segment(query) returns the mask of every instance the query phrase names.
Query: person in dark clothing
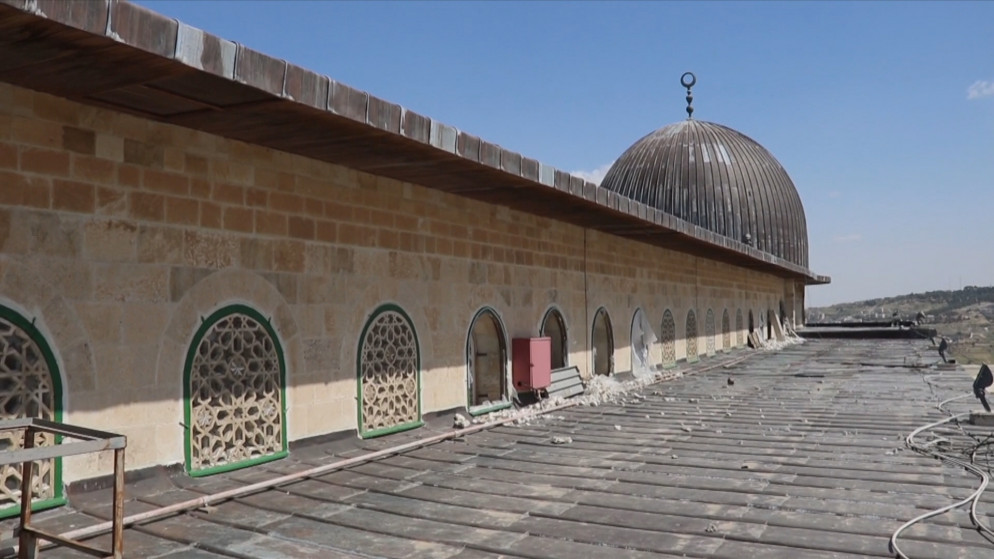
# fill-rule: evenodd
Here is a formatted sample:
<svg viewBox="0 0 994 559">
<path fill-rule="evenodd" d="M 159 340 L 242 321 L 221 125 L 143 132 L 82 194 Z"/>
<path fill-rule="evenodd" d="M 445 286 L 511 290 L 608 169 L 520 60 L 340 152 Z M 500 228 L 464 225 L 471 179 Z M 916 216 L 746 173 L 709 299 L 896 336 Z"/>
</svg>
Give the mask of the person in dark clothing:
<svg viewBox="0 0 994 559">
<path fill-rule="evenodd" d="M 990 368 L 987 364 L 982 364 L 982 365 L 973 385 L 974 394 L 981 402 L 987 412 L 991 412 L 991 409 L 986 399 L 986 389 L 994 383 L 994 377 Z"/>
<path fill-rule="evenodd" d="M 941 341 L 939 345 L 938 350 L 939 354 L 943 361 L 943 363 L 947 363 L 947 358 L 946 360 L 945 352 L 948 348 L 948 343 L 945 338 L 941 338 Z"/>
</svg>

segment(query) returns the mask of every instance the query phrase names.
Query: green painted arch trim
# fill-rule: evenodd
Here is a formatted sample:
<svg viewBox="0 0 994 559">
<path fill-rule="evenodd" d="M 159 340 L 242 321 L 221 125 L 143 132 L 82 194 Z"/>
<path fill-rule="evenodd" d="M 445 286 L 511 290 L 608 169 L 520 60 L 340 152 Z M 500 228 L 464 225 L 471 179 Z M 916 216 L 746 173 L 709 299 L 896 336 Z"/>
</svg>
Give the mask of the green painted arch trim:
<svg viewBox="0 0 994 559">
<path fill-rule="evenodd" d="M 690 308 L 685 316 L 684 333 L 685 356 L 685 362 L 690 363 L 695 363 L 700 361 L 700 349 L 698 346 L 700 339 L 700 328 L 698 324 L 696 309 Z M 691 338 L 688 327 L 691 322 L 691 318 L 693 318 L 694 330 L 694 339 L 695 353 L 692 357 L 687 350 Z"/>
<path fill-rule="evenodd" d="M 616 348 L 614 337 L 613 326 L 608 309 L 604 306 L 599 306 L 595 312 L 592 320 L 590 324 L 590 340 L 588 352 L 590 355 L 590 371 L 595 375 L 596 363 L 593 354 L 596 326 L 598 317 L 603 316 L 605 323 L 605 328 L 609 349 L 609 370 L 606 376 L 610 376 L 615 373 L 614 366 L 614 352 Z"/>
<path fill-rule="evenodd" d="M 568 331 L 568 327 L 564 315 L 559 307 L 555 305 L 550 305 L 547 310 L 543 313 L 540 325 L 540 334 L 544 335 L 543 329 L 549 317 L 554 315 L 558 317 L 558 320 L 562 325 L 564 332 L 564 336 Z"/>
<path fill-rule="evenodd" d="M 357 422 L 357 432 L 361 438 L 372 438 L 409 430 L 421 427 L 424 423 L 422 417 L 422 386 L 420 340 L 414 322 L 402 307 L 394 303 L 384 303 L 377 307 L 368 317 L 360 334 L 356 352 Z M 362 349 L 369 329 L 378 317 L 385 312 L 395 312 L 403 318 L 414 334 L 415 350 L 416 350 L 417 420 L 410 422 L 378 429 L 364 430 L 363 401 L 362 361 Z"/>
<path fill-rule="evenodd" d="M 29 320 L 17 311 L 0 303 L 0 317 L 24 331 L 39 348 L 45 361 L 52 384 L 53 394 L 54 421 L 59 423 L 63 422 L 63 411 L 64 397 L 61 373 L 53 351 L 46 338 L 34 324 L 33 320 Z M 38 511 L 64 505 L 66 501 L 62 479 L 62 458 L 55 458 L 53 481 L 53 497 L 32 502 L 31 510 Z M 0 518 L 6 518 L 20 514 L 20 503 L 0 508 Z M 61 443 L 62 435 L 57 435 L 56 444 Z"/>
<path fill-rule="evenodd" d="M 239 469 L 283 458 L 288 455 L 286 400 L 286 371 L 285 358 L 281 341 L 269 319 L 253 308 L 243 304 L 231 304 L 217 310 L 202 320 L 191 341 L 184 364 L 183 386 L 184 396 L 184 448 L 185 470 L 191 477 L 201 477 Z M 249 317 L 261 325 L 273 341 L 279 364 L 280 386 L 281 440 L 281 450 L 275 453 L 228 464 L 197 470 L 192 470 L 191 407 L 191 383 L 192 365 L 196 354 L 196 350 L 206 333 L 220 320 L 235 314 L 241 314 Z"/>
<path fill-rule="evenodd" d="M 569 330 L 565 318 L 559 306 L 552 304 L 545 312 L 542 317 L 539 327 L 539 335 L 543 337 L 549 337 L 545 330 L 545 325 L 550 317 L 554 317 L 556 321 L 560 324 L 562 331 L 563 359 L 564 366 L 569 366 Z M 479 413 L 487 413 L 484 410 Z"/>
<path fill-rule="evenodd" d="M 468 412 L 472 417 L 476 417 L 511 408 L 514 402 L 506 401 L 487 406 L 483 406 L 472 408 L 468 408 Z"/>
<path fill-rule="evenodd" d="M 508 373 L 507 360 L 510 353 L 509 344 L 509 338 L 503 321 L 497 310 L 490 306 L 483 306 L 475 312 L 469 323 L 466 333 L 466 340 L 464 346 L 464 356 L 467 360 L 466 367 L 466 406 L 467 412 L 474 416 L 490 412 L 496 409 L 503 409 L 511 405 L 510 398 L 511 384 L 507 377 Z M 473 330 L 478 320 L 483 316 L 488 314 L 493 318 L 500 337 L 502 356 L 502 395 L 502 401 L 489 406 L 472 406 L 473 397 L 468 380 L 470 372 L 469 353 L 469 345 Z"/>
</svg>

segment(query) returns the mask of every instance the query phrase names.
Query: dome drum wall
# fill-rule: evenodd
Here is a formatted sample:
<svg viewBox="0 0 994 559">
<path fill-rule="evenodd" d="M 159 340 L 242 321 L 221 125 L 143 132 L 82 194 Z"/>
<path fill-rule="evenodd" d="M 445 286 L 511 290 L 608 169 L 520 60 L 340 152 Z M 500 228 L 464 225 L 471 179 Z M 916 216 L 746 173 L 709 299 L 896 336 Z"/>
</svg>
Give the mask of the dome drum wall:
<svg viewBox="0 0 994 559">
<path fill-rule="evenodd" d="M 662 128 L 642 138 L 621 155 L 605 176 L 600 186 L 707 230 L 806 268 L 808 264 L 808 243 L 804 210 L 795 187 L 784 169 L 768 151 L 749 137 L 722 125 L 689 119 Z"/>
</svg>

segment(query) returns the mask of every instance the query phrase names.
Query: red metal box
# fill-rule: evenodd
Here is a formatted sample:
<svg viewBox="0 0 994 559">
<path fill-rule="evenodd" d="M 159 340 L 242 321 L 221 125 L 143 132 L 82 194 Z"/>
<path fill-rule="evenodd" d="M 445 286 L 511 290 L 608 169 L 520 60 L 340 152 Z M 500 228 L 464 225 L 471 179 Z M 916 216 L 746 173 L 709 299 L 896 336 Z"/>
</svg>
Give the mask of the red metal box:
<svg viewBox="0 0 994 559">
<path fill-rule="evenodd" d="M 512 340 L 512 378 L 515 389 L 522 392 L 532 391 L 549 387 L 551 383 L 551 338 L 547 337 L 540 338 L 516 338 Z"/>
</svg>

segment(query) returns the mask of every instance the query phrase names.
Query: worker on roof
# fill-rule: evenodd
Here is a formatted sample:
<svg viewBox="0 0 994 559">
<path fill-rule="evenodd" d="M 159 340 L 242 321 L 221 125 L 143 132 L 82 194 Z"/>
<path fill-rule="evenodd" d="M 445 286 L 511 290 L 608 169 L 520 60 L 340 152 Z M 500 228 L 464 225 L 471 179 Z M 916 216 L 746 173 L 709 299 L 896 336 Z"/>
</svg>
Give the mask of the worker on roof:
<svg viewBox="0 0 994 559">
<path fill-rule="evenodd" d="M 979 399 L 987 412 L 991 412 L 991 409 L 986 399 L 986 389 L 994 383 L 994 377 L 990 368 L 987 364 L 982 364 L 979 372 L 974 382 L 973 387 L 975 396 Z"/>
</svg>

